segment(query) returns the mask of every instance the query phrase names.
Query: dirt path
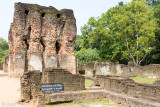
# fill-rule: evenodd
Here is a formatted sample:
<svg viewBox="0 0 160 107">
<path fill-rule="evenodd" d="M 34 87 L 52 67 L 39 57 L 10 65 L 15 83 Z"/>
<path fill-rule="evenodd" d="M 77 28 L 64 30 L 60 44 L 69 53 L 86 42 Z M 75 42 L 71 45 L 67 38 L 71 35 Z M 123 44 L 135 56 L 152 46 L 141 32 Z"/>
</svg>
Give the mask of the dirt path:
<svg viewBox="0 0 160 107">
<path fill-rule="evenodd" d="M 24 105 L 20 104 L 22 105 L 16 103 L 20 98 L 20 79 L 18 78 L 9 78 L 7 73 L 3 73 L 3 71 L 0 71 L 0 107 L 26 107 L 26 105 L 22 104 Z"/>
</svg>

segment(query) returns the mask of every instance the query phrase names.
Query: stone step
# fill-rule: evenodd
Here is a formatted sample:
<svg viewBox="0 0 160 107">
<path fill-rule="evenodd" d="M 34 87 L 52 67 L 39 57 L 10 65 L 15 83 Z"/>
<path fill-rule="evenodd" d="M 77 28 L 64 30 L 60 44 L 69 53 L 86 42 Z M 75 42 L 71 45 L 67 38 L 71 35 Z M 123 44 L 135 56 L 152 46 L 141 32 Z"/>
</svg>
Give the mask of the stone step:
<svg viewBox="0 0 160 107">
<path fill-rule="evenodd" d="M 85 90 L 81 91 L 66 91 L 62 93 L 46 94 L 44 97 L 43 95 L 39 96 L 41 98 L 37 98 L 40 99 L 42 101 L 44 101 L 43 104 L 38 103 L 39 102 L 37 99 L 37 105 L 38 104 L 41 105 L 46 104 L 50 104 L 68 102 L 86 102 L 91 101 L 98 100 L 102 99 L 116 104 L 119 106 L 117 107 L 160 107 L 160 103 L 147 100 L 142 99 L 140 98 L 136 98 L 128 96 L 113 92 L 106 90 Z"/>
<path fill-rule="evenodd" d="M 88 90 L 101 90 L 102 88 L 98 86 L 90 86 L 92 87 L 88 86 L 90 87 L 84 87 Z"/>
</svg>

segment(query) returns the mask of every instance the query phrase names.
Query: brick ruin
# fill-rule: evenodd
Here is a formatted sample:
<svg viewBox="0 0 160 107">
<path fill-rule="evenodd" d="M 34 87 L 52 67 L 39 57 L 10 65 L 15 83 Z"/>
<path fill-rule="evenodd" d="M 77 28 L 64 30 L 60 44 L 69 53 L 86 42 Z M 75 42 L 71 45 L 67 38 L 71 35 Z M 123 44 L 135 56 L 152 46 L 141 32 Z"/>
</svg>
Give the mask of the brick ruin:
<svg viewBox="0 0 160 107">
<path fill-rule="evenodd" d="M 6 57 L 4 65 L 4 70 L 9 72 L 10 76 L 21 76 L 21 102 L 28 102 L 32 100 L 39 105 L 43 105 L 69 101 L 77 102 L 97 100 L 102 98 L 107 100 L 117 101 L 118 104 L 127 104 L 131 106 L 135 107 L 141 103 L 141 105 L 145 105 L 148 103 L 141 101 L 140 103 L 138 98 L 142 98 L 148 101 L 153 101 L 159 103 L 159 99 L 160 90 L 159 81 L 155 82 L 153 85 L 141 84 L 136 83 L 129 79 L 124 78 L 116 76 L 104 76 L 113 73 L 119 74 L 126 73 L 124 72 L 130 73 L 133 68 L 132 66 L 116 65 L 112 63 L 107 62 L 103 63 L 88 63 L 81 67 L 81 70 L 86 73 L 86 76 L 93 77 L 95 87 L 96 85 L 100 86 L 103 90 L 85 90 L 85 77 L 77 74 L 77 65 L 73 47 L 76 35 L 76 21 L 72 10 L 66 9 L 58 10 L 53 7 L 46 7 L 33 4 L 16 3 L 15 8 L 14 19 L 10 29 L 9 36 L 9 55 Z M 42 84 L 46 84 L 48 83 L 62 83 L 64 86 L 64 92 L 56 93 L 42 93 Z M 159 70 L 159 65 L 154 65 L 155 71 Z M 126 99 L 123 95 L 130 96 Z M 133 97 L 132 100 L 130 97 Z"/>
<path fill-rule="evenodd" d="M 59 68 L 53 68 L 55 69 L 47 68 L 49 69 L 45 69 L 45 71 L 43 73 L 38 71 L 33 71 L 25 72 L 23 76 L 21 78 L 21 101 L 29 102 L 29 101 L 33 100 L 35 102 L 39 96 L 43 95 L 41 96 L 47 95 L 42 93 L 42 84 L 49 83 L 63 83 L 64 87 L 64 91 L 75 91 L 84 90 L 85 88 L 85 80 L 83 76 L 80 76 L 76 74 L 73 74 L 63 69 Z M 47 93 L 49 95 L 53 93 Z"/>
<path fill-rule="evenodd" d="M 146 99 L 146 100 L 160 103 L 160 88 L 159 81 L 157 81 L 152 84 L 147 84 L 137 83 L 135 82 L 131 79 L 127 79 L 117 76 L 111 76 L 107 75 L 109 76 L 101 75 L 97 75 L 93 78 L 95 79 L 94 84 L 94 85 L 98 85 L 99 86 L 103 89 L 122 94 L 129 96 L 131 96 L 135 98 L 139 98 Z"/>
<path fill-rule="evenodd" d="M 85 76 L 90 77 L 92 77 L 98 75 L 116 75 L 126 77 L 137 76 L 149 78 L 160 78 L 160 64 L 153 64 L 142 66 L 134 66 L 133 63 L 130 62 L 128 65 L 120 64 L 115 64 L 111 62 L 88 62 L 85 64 L 81 64 L 77 65 L 80 67 L 78 69 L 81 74 L 81 72 L 85 73 Z"/>
<path fill-rule="evenodd" d="M 34 4 L 15 3 L 15 7 L 14 18 L 10 28 L 8 40 L 9 44 L 9 56 L 8 69 L 10 76 L 22 76 L 23 73 L 29 71 L 38 70 L 42 72 L 46 68 L 51 68 L 60 67 L 63 69 L 65 69 L 73 74 L 76 74 L 76 60 L 74 50 L 74 43 L 76 35 L 77 30 L 76 25 L 76 20 L 73 14 L 73 11 L 69 9 L 64 9 L 60 10 L 60 11 L 55 8 L 51 6 L 49 7 L 41 6 Z"/>
<path fill-rule="evenodd" d="M 76 20 L 73 14 L 73 11 L 69 9 L 63 9 L 59 11 L 55 8 L 51 6 L 49 7 L 41 6 L 36 4 L 32 4 L 16 3 L 15 6 L 14 18 L 10 28 L 8 41 L 9 43 L 9 53 L 5 60 L 4 67 L 4 71 L 8 71 L 10 76 L 18 76 L 22 78 L 20 78 L 21 86 L 21 102 L 25 101 L 26 102 L 37 100 L 37 96 L 46 94 L 42 90 L 42 85 L 47 84 L 62 84 L 63 88 L 63 91 L 71 91 L 84 90 L 85 88 L 84 81 L 85 83 L 85 78 L 82 76 L 76 74 L 77 63 L 74 51 L 74 44 L 76 36 L 77 29 L 76 28 Z M 54 92 L 51 92 L 47 94 L 51 94 Z"/>
</svg>

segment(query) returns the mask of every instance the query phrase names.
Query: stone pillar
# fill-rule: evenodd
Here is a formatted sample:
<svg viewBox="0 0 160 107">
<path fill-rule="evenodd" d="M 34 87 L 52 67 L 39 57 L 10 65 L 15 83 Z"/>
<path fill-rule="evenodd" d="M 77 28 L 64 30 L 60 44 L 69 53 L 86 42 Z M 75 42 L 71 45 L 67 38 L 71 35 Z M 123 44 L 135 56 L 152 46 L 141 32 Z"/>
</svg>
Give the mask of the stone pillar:
<svg viewBox="0 0 160 107">
<path fill-rule="evenodd" d="M 95 75 L 94 66 L 95 62 L 87 62 L 85 65 L 85 76 L 89 77 L 93 77 L 94 73 Z"/>
<path fill-rule="evenodd" d="M 71 72 L 72 74 L 76 74 L 76 57 L 75 56 L 67 55 L 59 55 L 59 64 L 61 68 L 66 69 L 66 70 Z"/>
<path fill-rule="evenodd" d="M 35 53 L 31 53 L 30 56 L 28 64 L 28 70 L 30 71 L 39 70 L 41 73 L 43 68 L 42 61 L 43 61 L 42 58 L 42 54 Z"/>
<path fill-rule="evenodd" d="M 111 63 L 105 62 L 96 62 L 94 68 L 95 66 L 95 75 L 110 75 L 111 73 L 111 68 L 112 70 Z"/>
<path fill-rule="evenodd" d="M 8 65 L 9 61 L 9 57 L 8 54 L 5 58 L 5 60 L 3 64 L 3 72 L 8 72 Z"/>
<path fill-rule="evenodd" d="M 25 52 L 18 52 L 20 53 L 16 52 L 14 55 L 14 76 L 22 76 L 25 71 Z"/>
</svg>

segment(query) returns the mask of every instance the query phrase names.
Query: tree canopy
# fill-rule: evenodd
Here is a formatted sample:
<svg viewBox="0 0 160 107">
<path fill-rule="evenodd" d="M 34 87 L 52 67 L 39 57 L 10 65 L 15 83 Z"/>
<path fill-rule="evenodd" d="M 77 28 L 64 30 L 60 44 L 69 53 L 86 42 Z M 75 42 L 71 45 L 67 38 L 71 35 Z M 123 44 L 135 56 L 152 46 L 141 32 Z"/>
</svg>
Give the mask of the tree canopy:
<svg viewBox="0 0 160 107">
<path fill-rule="evenodd" d="M 81 45 L 83 48 L 96 50 L 98 53 L 101 61 L 111 61 L 117 63 L 121 63 L 125 64 L 129 61 L 133 61 L 136 66 L 140 65 L 142 62 L 146 61 L 147 57 L 152 56 L 151 53 L 155 51 L 157 47 L 155 42 L 159 42 L 159 35 L 159 27 L 158 22 L 160 17 L 158 8 L 152 7 L 151 2 L 153 6 L 153 0 L 151 1 L 139 0 L 133 0 L 129 3 L 125 4 L 122 2 L 118 3 L 120 4 L 110 9 L 105 13 L 103 13 L 100 17 L 94 18 L 96 17 L 91 17 L 85 25 L 81 28 L 82 36 Z M 156 1 L 156 5 L 157 7 L 157 3 Z"/>
</svg>

